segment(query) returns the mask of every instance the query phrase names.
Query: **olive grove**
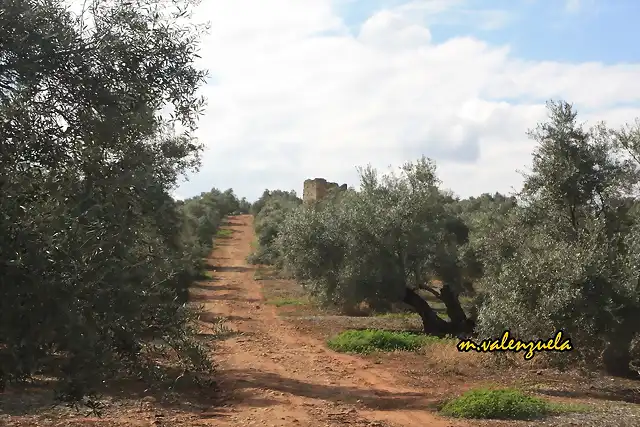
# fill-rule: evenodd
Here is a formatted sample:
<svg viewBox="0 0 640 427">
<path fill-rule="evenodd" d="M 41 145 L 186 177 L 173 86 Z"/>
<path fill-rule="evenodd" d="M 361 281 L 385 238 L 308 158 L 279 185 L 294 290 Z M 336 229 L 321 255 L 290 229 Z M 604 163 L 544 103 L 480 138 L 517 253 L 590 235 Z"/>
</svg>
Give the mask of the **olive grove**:
<svg viewBox="0 0 640 427">
<path fill-rule="evenodd" d="M 632 375 L 630 347 L 640 331 L 640 224 L 638 190 L 640 179 L 640 124 L 613 130 L 602 123 L 587 129 L 577 121 L 577 115 L 570 103 L 548 102 L 549 119 L 528 133 L 537 143 L 530 172 L 524 176 L 524 188 L 512 197 L 496 193 L 461 200 L 440 187 L 434 162 L 426 158 L 405 165 L 399 173 L 381 174 L 370 167 L 360 170 L 360 189 L 338 194 L 311 206 L 281 206 L 276 215 L 263 215 L 260 227 L 269 222 L 270 236 L 265 242 L 277 263 L 270 261 L 291 273 L 317 300 L 347 306 L 363 301 L 384 310 L 393 302 L 404 302 L 421 316 L 425 334 L 474 334 L 480 337 L 495 337 L 507 329 L 522 339 L 546 339 L 561 329 L 573 339 L 576 358 L 617 375 Z M 447 317 L 438 314 L 429 303 L 434 297 L 445 305 Z"/>
</svg>

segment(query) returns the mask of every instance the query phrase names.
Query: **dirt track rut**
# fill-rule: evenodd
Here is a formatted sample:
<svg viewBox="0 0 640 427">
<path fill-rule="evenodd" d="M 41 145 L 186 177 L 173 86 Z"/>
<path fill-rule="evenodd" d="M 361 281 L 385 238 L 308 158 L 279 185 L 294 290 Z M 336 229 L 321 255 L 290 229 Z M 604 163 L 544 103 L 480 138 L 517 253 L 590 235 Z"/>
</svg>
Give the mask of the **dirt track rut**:
<svg viewBox="0 0 640 427">
<path fill-rule="evenodd" d="M 212 315 L 227 317 L 230 328 L 241 333 L 223 341 L 218 345 L 215 356 L 218 362 L 222 388 L 229 393 L 228 407 L 213 416 L 216 425 L 295 426 L 381 426 L 426 427 L 463 426 L 469 424 L 443 419 L 424 409 L 432 402 L 427 391 L 438 384 L 426 384 L 423 390 L 407 388 L 401 385 L 392 372 L 377 367 L 358 357 L 338 354 L 326 348 L 322 342 L 305 335 L 276 316 L 275 307 L 264 304 L 259 283 L 254 278 L 254 268 L 245 262 L 254 237 L 251 216 L 231 217 L 227 227 L 233 231 L 230 237 L 218 242 L 209 262 L 213 277 L 211 281 L 201 284 L 199 293 L 204 301 L 206 310 Z"/>
</svg>

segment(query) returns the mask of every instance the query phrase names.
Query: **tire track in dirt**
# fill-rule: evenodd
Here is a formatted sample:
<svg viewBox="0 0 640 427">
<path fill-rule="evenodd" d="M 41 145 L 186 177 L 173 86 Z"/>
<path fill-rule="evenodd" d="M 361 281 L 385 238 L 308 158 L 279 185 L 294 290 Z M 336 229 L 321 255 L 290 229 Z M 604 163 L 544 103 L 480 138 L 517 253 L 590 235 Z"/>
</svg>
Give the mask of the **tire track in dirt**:
<svg viewBox="0 0 640 427">
<path fill-rule="evenodd" d="M 426 384 L 423 390 L 404 387 L 392 372 L 376 367 L 358 357 L 334 353 L 326 348 L 322 342 L 301 333 L 276 315 L 275 307 L 264 305 L 260 284 L 254 280 L 254 268 L 245 262 L 254 238 L 252 216 L 244 215 L 230 218 L 228 227 L 232 232 L 230 237 L 217 242 L 216 247 L 208 263 L 213 273 L 213 280 L 199 285 L 198 296 L 209 315 L 229 318 L 228 324 L 233 330 L 241 333 L 219 343 L 215 353 L 221 387 L 228 395 L 228 407 L 202 420 L 203 425 L 231 426 L 244 425 L 269 426 L 373 426 L 434 427 L 465 426 L 469 424 L 441 418 L 425 410 L 434 402 L 427 390 L 438 387 L 436 383 Z"/>
</svg>

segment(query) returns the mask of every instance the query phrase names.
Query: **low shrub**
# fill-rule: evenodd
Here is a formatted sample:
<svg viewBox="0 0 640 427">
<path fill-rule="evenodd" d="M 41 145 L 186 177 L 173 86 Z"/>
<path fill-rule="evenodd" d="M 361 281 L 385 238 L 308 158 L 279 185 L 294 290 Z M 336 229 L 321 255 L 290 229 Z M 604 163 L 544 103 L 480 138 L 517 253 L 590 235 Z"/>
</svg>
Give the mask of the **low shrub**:
<svg viewBox="0 0 640 427">
<path fill-rule="evenodd" d="M 549 402 L 514 389 L 475 389 L 469 391 L 445 404 L 441 411 L 443 415 L 459 418 L 481 419 L 524 420 L 542 417 L 552 412 L 553 408 Z"/>
<path fill-rule="evenodd" d="M 407 332 L 401 332 L 369 329 L 367 330 L 347 330 L 333 337 L 327 341 L 328 346 L 333 350 L 338 352 L 366 354 L 375 351 L 413 351 L 417 350 L 428 343 L 439 339 L 435 337 Z"/>
</svg>

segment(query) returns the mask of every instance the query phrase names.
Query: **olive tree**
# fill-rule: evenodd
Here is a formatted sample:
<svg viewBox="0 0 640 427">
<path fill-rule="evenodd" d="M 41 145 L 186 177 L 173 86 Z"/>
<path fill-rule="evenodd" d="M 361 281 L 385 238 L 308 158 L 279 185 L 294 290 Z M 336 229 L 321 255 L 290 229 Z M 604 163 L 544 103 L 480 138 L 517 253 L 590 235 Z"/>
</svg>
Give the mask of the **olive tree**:
<svg viewBox="0 0 640 427">
<path fill-rule="evenodd" d="M 302 201 L 293 190 L 289 191 L 275 190 L 271 191 L 266 188 L 263 193 L 259 199 L 253 203 L 250 209 L 250 213 L 256 217 L 269 200 L 274 199 L 280 199 L 292 202 L 299 205 Z"/>
<path fill-rule="evenodd" d="M 277 191 L 271 192 L 266 191 L 263 195 L 254 205 L 253 211 L 256 212 L 255 217 L 254 226 L 257 239 L 257 245 L 253 253 L 249 256 L 248 261 L 255 264 L 272 265 L 276 267 L 282 267 L 281 260 L 281 255 L 275 242 L 278 235 L 280 234 L 282 226 L 287 215 L 303 202 L 295 195 L 295 192 L 285 192 Z"/>
<path fill-rule="evenodd" d="M 180 23 L 189 5 L 178 0 L 168 3 L 155 0 L 84 2 L 88 6 L 82 17 L 72 15 L 61 0 L 7 0 L 0 8 L 0 297 L 0 383 L 27 379 L 36 373 L 49 373 L 66 380 L 65 395 L 77 400 L 94 385 L 120 374 L 138 374 L 149 359 L 145 357 L 145 347 L 150 341 L 164 340 L 191 368 L 208 368 L 208 361 L 192 334 L 193 311 L 175 296 L 183 286 L 194 258 L 177 204 L 169 195 L 181 175 L 197 166 L 200 147 L 191 136 L 203 101 L 196 94 L 206 74 L 194 66 L 200 30 Z M 161 109 L 172 110 L 172 118 L 164 120 Z"/>
<path fill-rule="evenodd" d="M 633 195 L 638 179 L 638 166 L 621 152 L 618 134 L 601 124 L 585 130 L 578 122 L 573 107 L 565 102 L 549 102 L 549 121 L 529 133 L 539 144 L 533 155 L 533 164 L 518 200 L 519 205 L 509 218 L 501 236 L 493 242 L 495 249 L 487 258 L 483 288 L 487 290 L 486 300 L 480 310 L 478 325 L 482 335 L 494 335 L 508 328 L 524 339 L 545 339 L 557 330 L 563 330 L 573 339 L 577 354 L 587 360 L 599 362 L 612 374 L 630 374 L 630 343 L 640 329 L 640 304 L 638 234 L 637 202 Z"/>
<path fill-rule="evenodd" d="M 452 197 L 440 189 L 434 163 L 423 157 L 419 162 L 405 164 L 400 173 L 381 175 L 371 167 L 360 169 L 361 191 L 350 190 L 311 206 L 301 206 L 286 217 L 277 238 L 277 245 L 285 266 L 311 293 L 324 300 L 345 306 L 365 300 L 374 305 L 392 302 L 403 302 L 409 305 L 422 317 L 425 333 L 442 334 L 470 332 L 473 328 L 473 321 L 467 317 L 459 302 L 459 295 L 462 290 L 463 266 L 459 256 L 459 247 L 466 242 L 468 229 L 447 207 Z M 445 303 L 450 321 L 440 317 L 419 292 L 429 292 Z M 440 288 L 432 285 L 437 278 L 441 283 Z"/>
</svg>

